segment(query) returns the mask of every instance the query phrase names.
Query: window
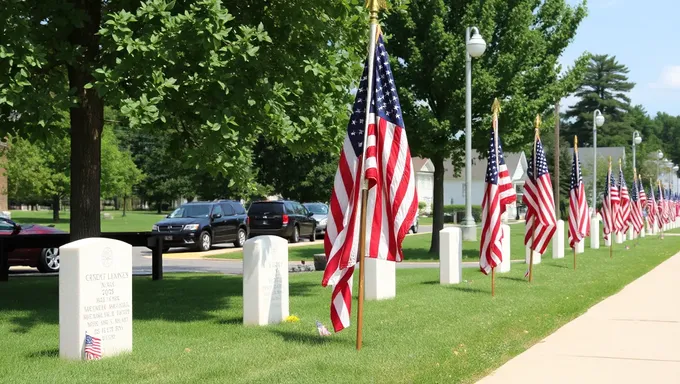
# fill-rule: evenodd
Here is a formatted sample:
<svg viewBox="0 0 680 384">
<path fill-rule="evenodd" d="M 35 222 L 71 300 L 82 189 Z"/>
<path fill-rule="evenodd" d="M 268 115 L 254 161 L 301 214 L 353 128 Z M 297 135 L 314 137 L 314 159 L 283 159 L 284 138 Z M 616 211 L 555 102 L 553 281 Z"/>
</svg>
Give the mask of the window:
<svg viewBox="0 0 680 384">
<path fill-rule="evenodd" d="M 283 204 L 276 202 L 256 202 L 252 203 L 248 211 L 248 214 L 283 214 L 284 212 L 283 208 L 284 208 Z"/>
<path fill-rule="evenodd" d="M 231 216 L 235 214 L 235 212 L 231 205 L 228 203 L 222 203 L 221 205 L 220 203 L 223 212 L 225 213 L 225 216 Z"/>
<path fill-rule="evenodd" d="M 307 210 L 301 204 L 297 203 L 294 204 L 296 209 L 296 214 L 301 215 L 305 215 L 307 214 Z"/>
<path fill-rule="evenodd" d="M 296 208 L 294 204 L 290 202 L 286 202 L 284 203 L 286 211 L 289 214 L 296 214 Z"/>
<path fill-rule="evenodd" d="M 218 215 L 224 215 L 224 213 L 220 205 L 216 204 L 213 209 L 212 215 L 220 214 Z"/>
<path fill-rule="evenodd" d="M 315 214 L 325 215 L 328 214 L 328 207 L 324 204 L 315 203 L 313 204 L 304 204 L 304 205 L 307 209 Z"/>
<path fill-rule="evenodd" d="M 231 202 L 230 204 L 232 207 L 235 213 L 236 214 L 241 215 L 246 213 L 245 209 L 244 208 L 240 203 L 236 202 Z"/>
<path fill-rule="evenodd" d="M 13 231 L 14 227 L 9 223 L 5 221 L 0 221 L 0 231 Z"/>
<path fill-rule="evenodd" d="M 189 218 L 208 217 L 210 210 L 210 205 L 206 204 L 188 204 L 182 206 L 178 208 L 170 214 L 170 218 Z"/>
</svg>

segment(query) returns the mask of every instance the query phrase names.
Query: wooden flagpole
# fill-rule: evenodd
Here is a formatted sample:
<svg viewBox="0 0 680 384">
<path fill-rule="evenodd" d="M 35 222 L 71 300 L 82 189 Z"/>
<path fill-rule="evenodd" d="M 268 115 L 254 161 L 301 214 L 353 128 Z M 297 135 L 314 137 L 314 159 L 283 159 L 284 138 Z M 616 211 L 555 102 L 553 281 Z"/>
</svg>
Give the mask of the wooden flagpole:
<svg viewBox="0 0 680 384">
<path fill-rule="evenodd" d="M 580 168 L 578 156 L 578 144 L 577 137 L 575 134 L 574 139 L 574 151 L 576 159 L 575 159 L 577 167 L 579 167 L 578 171 L 579 171 L 580 174 Z M 576 248 L 576 244 L 573 248 L 572 246 L 573 252 L 573 269 L 576 270 L 577 266 L 577 255 Z M 577 223 L 580 222 L 581 218 L 579 216 Z M 575 177 L 579 177 L 578 173 Z M 580 214 L 580 212 L 577 207 L 577 210 Z M 579 200 L 581 198 L 580 194 L 579 196 Z M 581 182 L 581 179 L 577 181 Z M 580 187 L 579 190 L 580 192 Z M 578 201 L 577 204 L 578 206 Z M 585 233 L 584 236 L 585 238 Z"/>
<path fill-rule="evenodd" d="M 664 224 L 662 221 L 662 214 L 658 214 L 659 210 L 658 208 L 657 211 L 657 218 L 659 225 L 658 225 L 660 229 L 660 239 L 664 239 Z M 662 196 L 663 192 L 661 188 L 661 184 L 660 180 L 657 180 L 657 188 L 660 193 L 659 199 L 657 202 L 658 206 L 660 203 Z M 665 210 L 663 206 L 661 206 L 661 212 L 664 212 Z"/>
<path fill-rule="evenodd" d="M 609 167 L 607 185 L 608 183 L 609 203 L 609 214 L 611 222 L 610 225 L 610 259 L 614 258 L 613 257 L 613 246 L 615 234 L 614 226 L 615 226 L 614 220 L 615 220 L 613 213 L 611 194 L 612 187 L 611 184 L 611 173 L 612 169 L 611 162 L 611 156 L 609 156 Z"/>
<path fill-rule="evenodd" d="M 499 157 L 498 148 L 499 144 L 498 139 L 498 117 L 500 110 L 500 104 L 499 100 L 495 97 L 492 107 L 492 121 L 494 138 L 495 146 L 494 145 L 496 168 L 497 172 L 500 172 L 499 167 L 499 162 L 498 155 Z M 492 297 L 496 296 L 495 295 L 495 267 L 492 267 L 492 285 L 491 289 Z M 501 232 L 502 230 L 502 224 L 501 226 Z"/>
<path fill-rule="evenodd" d="M 382 9 L 386 9 L 386 4 L 385 0 L 367 0 L 365 5 L 369 9 L 370 17 L 370 25 L 368 55 L 367 94 L 366 101 L 365 120 L 361 174 L 361 209 L 359 239 L 359 253 L 358 262 L 360 267 L 359 276 L 359 287 L 357 313 L 357 326 L 356 349 L 361 350 L 362 345 L 363 313 L 363 309 L 365 292 L 365 273 L 366 245 L 366 211 L 368 196 L 368 185 L 365 175 L 365 161 L 368 133 L 368 128 L 370 121 L 370 109 L 373 90 L 374 66 L 376 42 L 379 28 L 378 23 L 378 12 Z"/>
<path fill-rule="evenodd" d="M 533 176 L 535 182 L 537 172 L 536 165 L 536 151 L 537 141 L 540 136 L 539 130 L 541 122 L 540 115 L 537 114 L 535 121 L 535 133 L 533 149 Z M 534 251 L 531 247 L 534 247 L 535 237 L 535 231 L 531 231 L 531 245 L 530 249 L 529 272 L 529 282 L 532 282 L 533 278 L 533 255 Z M 533 222 L 537 221 L 536 220 L 536 216 L 534 213 Z"/>
</svg>

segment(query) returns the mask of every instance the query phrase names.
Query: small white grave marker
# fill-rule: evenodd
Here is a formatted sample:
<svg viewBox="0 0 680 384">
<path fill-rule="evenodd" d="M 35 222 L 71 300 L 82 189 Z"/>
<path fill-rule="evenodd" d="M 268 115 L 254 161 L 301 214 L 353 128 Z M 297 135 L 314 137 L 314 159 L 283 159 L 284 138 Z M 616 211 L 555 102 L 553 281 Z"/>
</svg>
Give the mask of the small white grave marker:
<svg viewBox="0 0 680 384">
<path fill-rule="evenodd" d="M 246 241 L 243 248 L 243 324 L 261 325 L 276 324 L 281 322 L 289 316 L 288 252 L 288 241 L 277 236 L 259 236 Z"/>
</svg>

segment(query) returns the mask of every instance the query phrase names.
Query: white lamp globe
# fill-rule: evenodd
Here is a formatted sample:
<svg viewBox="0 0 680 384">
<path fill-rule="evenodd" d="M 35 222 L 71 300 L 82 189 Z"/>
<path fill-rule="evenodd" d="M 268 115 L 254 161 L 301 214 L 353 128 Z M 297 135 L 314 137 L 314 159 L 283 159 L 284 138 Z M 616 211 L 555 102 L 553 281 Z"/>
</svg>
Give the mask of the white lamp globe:
<svg viewBox="0 0 680 384">
<path fill-rule="evenodd" d="M 639 135 L 634 138 L 634 143 L 637 145 L 641 143 L 642 141 L 641 135 L 640 137 Z"/>
<path fill-rule="evenodd" d="M 597 127 L 601 127 L 603 125 L 605 121 L 604 116 L 600 113 L 598 114 L 597 114 L 595 118 L 595 122 Z"/>
<path fill-rule="evenodd" d="M 486 48 L 486 43 L 475 27 L 474 33 L 470 39 L 467 44 L 467 50 L 470 56 L 474 58 L 478 58 L 478 57 L 482 56 Z"/>
<path fill-rule="evenodd" d="M 678 165 L 674 165 L 672 169 L 677 172 L 680 168 Z"/>
<path fill-rule="evenodd" d="M 663 154 L 659 149 L 657 153 L 657 157 L 660 161 L 663 157 Z"/>
</svg>

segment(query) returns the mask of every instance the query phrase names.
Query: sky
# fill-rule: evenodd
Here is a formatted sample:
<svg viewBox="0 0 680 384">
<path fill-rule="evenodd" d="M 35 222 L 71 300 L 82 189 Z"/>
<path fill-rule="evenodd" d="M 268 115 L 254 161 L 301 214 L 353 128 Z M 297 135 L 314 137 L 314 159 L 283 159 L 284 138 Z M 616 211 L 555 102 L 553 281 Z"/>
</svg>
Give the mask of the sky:
<svg viewBox="0 0 680 384">
<path fill-rule="evenodd" d="M 626 65 L 629 69 L 629 80 L 637 84 L 629 95 L 634 105 L 641 104 L 652 117 L 658 112 L 665 112 L 674 115 L 680 115 L 680 45 L 678 41 L 680 37 L 680 21 L 677 17 L 680 13 L 680 0 L 587 0 L 588 15 L 582 22 L 573 41 L 567 48 L 561 58 L 561 63 L 564 68 L 573 64 L 576 58 L 586 51 L 595 54 L 606 54 L 616 56 L 619 63 Z M 569 97 L 562 100 L 561 111 L 575 103 L 575 98 Z M 571 5 L 579 4 L 581 0 L 566 0 Z"/>
</svg>

